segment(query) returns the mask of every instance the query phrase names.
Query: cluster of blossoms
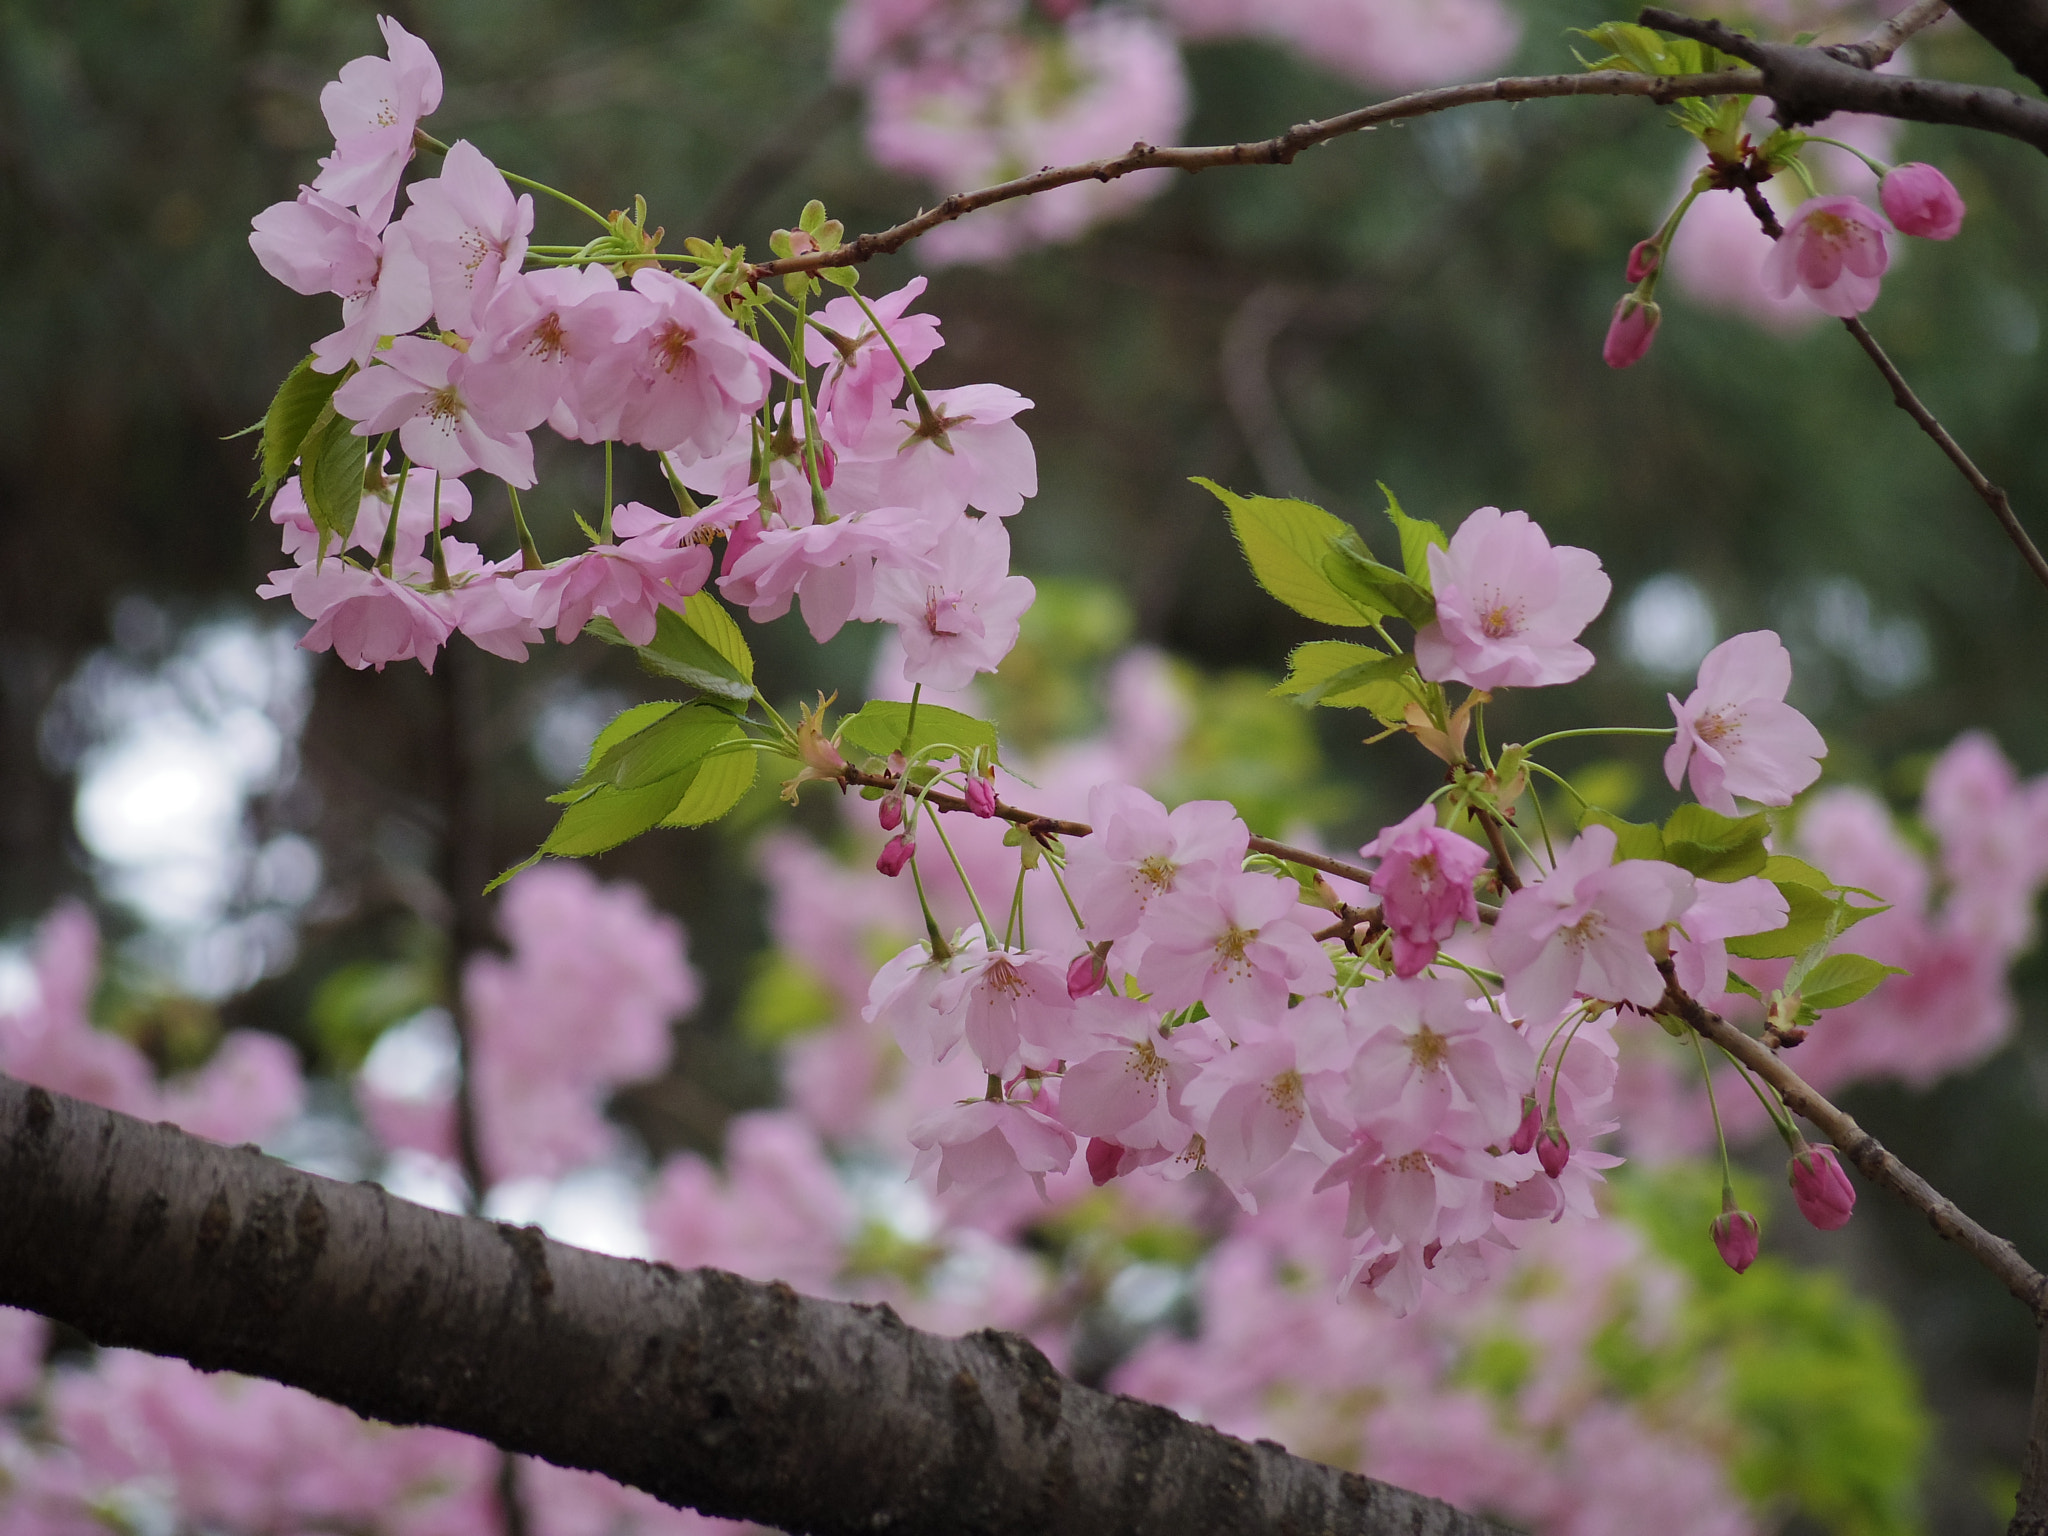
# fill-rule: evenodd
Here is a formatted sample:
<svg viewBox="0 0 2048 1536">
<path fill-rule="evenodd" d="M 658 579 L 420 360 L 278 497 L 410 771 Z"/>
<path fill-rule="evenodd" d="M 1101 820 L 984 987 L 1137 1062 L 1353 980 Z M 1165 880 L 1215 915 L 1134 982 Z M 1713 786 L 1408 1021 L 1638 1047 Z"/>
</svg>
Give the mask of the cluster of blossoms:
<svg viewBox="0 0 2048 1536">
<path fill-rule="evenodd" d="M 1515 51 L 1520 24 L 1501 0 L 1293 0 L 1254 6 L 1239 0 L 1163 0 L 1149 11 L 1049 0 L 848 0 L 835 19 L 835 72 L 866 92 L 868 148 L 878 163 L 954 194 L 1038 169 L 1116 155 L 1135 143 L 1173 143 L 1189 120 L 1190 95 L 1177 41 L 1253 37 L 1283 42 L 1323 67 L 1373 85 L 1401 88 L 1439 84 L 1496 68 Z M 1107 183 L 1083 182 L 994 208 L 973 221 L 944 226 L 921 242 L 925 258 L 936 262 L 998 259 L 1022 246 L 1066 241 L 1163 189 L 1166 173 L 1142 173 Z"/>
<path fill-rule="evenodd" d="M 251 245 L 267 271 L 299 292 L 342 297 L 343 327 L 314 344 L 310 372 L 341 377 L 329 403 L 347 438 L 373 439 L 359 490 L 349 478 L 337 507 L 315 507 L 302 474 L 283 483 L 270 506 L 295 566 L 273 573 L 263 596 L 287 596 L 312 625 L 304 643 L 359 668 L 412 658 L 428 667 L 453 633 L 515 661 L 550 631 L 566 643 L 599 617 L 635 646 L 653 641 L 662 609 L 678 610 L 713 581 L 715 541 L 726 541 L 715 589 L 762 621 L 796 603 L 821 642 L 851 619 L 899 626 L 910 680 L 950 688 L 995 665 L 1014 642 L 1031 583 L 1010 575 L 1006 518 L 1037 492 L 1034 450 L 1014 418 L 1032 402 L 995 384 L 925 391 L 913 372 L 943 344 L 936 318 L 911 312 L 922 278 L 872 303 L 850 291 L 816 312 L 738 281 L 736 253 L 662 256 L 641 225 L 619 214 L 587 249 L 529 246 L 535 210 L 472 144 L 448 146 L 439 176 L 411 183 L 404 217 L 390 219 L 420 121 L 440 99 L 440 72 L 426 46 L 386 18 L 390 57 L 354 60 L 321 96 L 337 145 L 313 184 L 257 216 Z M 634 502 L 607 507 L 589 549 L 545 564 L 517 512 L 516 492 L 536 483 L 531 432 L 544 423 L 572 441 L 633 446 L 657 454 L 681 505 L 677 516 Z M 448 533 L 472 508 L 462 477 L 477 471 L 501 479 L 512 493 L 522 548 L 498 562 Z M 791 341 L 780 361 L 753 337 L 765 322 Z M 822 211 L 791 238 L 818 249 Z M 694 283 L 665 270 L 665 260 L 696 267 Z"/>
</svg>

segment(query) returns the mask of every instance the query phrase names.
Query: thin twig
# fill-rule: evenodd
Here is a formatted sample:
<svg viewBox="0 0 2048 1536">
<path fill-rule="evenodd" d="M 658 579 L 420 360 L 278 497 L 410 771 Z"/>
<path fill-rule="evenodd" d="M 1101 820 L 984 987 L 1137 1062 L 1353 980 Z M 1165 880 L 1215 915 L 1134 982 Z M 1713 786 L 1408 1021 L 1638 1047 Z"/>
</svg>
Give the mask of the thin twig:
<svg viewBox="0 0 2048 1536">
<path fill-rule="evenodd" d="M 1871 71 L 1889 61 L 1908 39 L 1947 16 L 1951 12 L 1947 0 L 1918 0 L 1883 23 L 1857 43 L 1827 46 L 1821 50 L 1829 56 L 1856 67 Z"/>
<path fill-rule="evenodd" d="M 2048 588 L 2048 562 L 2019 521 L 2004 490 L 1991 482 L 1916 394 L 1891 359 L 1858 316 L 1844 317 L 1843 325 L 1876 366 L 1891 388 L 1895 405 L 1908 414 L 1949 460 L 1990 510 L 2037 579 Z M 1742 182 L 1741 192 L 1765 233 L 1776 241 L 1784 231 L 1753 177 Z"/>
<path fill-rule="evenodd" d="M 1668 989 L 1659 1011 L 1671 1011 L 1707 1040 L 1775 1089 L 1788 1108 L 1813 1124 L 1868 1178 L 1894 1193 L 1925 1216 L 1937 1233 L 1975 1258 L 2039 1319 L 2048 1316 L 2048 1278 L 2028 1264 L 2011 1242 L 1989 1232 L 1881 1145 L 1849 1115 L 1826 1099 L 1765 1045 L 1698 1003 L 1678 985 L 1671 961 L 1659 962 Z"/>
<path fill-rule="evenodd" d="M 1686 97 L 1757 93 L 1763 85 L 1759 72 L 1738 69 L 1693 76 L 1655 76 L 1617 70 L 1501 79 L 1431 89 L 1384 101 L 1328 119 L 1300 124 L 1270 139 L 1217 146 L 1159 147 L 1140 142 L 1120 156 L 1060 167 L 1050 167 L 977 191 L 957 194 L 889 229 L 862 235 L 832 251 L 810 253 L 749 266 L 747 276 L 754 281 L 786 273 L 855 265 L 897 250 L 933 228 L 989 206 L 1084 181 L 1108 182 L 1143 170 L 1176 169 L 1191 173 L 1227 166 L 1289 163 L 1305 150 L 1349 134 L 1466 105 L 1584 96 L 1638 97 L 1665 104 Z"/>
</svg>

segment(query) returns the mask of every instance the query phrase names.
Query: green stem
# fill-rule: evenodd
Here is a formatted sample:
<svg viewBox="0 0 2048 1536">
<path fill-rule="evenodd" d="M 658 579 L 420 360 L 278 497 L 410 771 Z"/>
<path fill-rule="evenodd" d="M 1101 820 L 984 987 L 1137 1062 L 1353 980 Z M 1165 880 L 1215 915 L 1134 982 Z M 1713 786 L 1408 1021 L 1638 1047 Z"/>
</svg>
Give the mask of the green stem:
<svg viewBox="0 0 2048 1536">
<path fill-rule="evenodd" d="M 553 197 L 587 215 L 609 231 L 611 227 L 609 220 L 570 195 L 545 184 L 501 169 L 499 173 L 507 181 Z M 414 142 L 420 148 L 445 156 L 450 146 L 415 127 Z"/>
<path fill-rule="evenodd" d="M 1539 794 L 1530 786 L 1529 799 L 1535 811 L 1546 853 L 1554 870 L 1557 860 L 1547 824 L 1547 817 Z"/>
<path fill-rule="evenodd" d="M 935 415 L 920 384 L 897 344 L 881 321 L 867 298 L 856 290 L 849 292 L 876 331 L 881 337 L 898 363 L 920 410 L 920 422 L 930 420 Z"/>
<path fill-rule="evenodd" d="M 437 472 L 435 479 L 433 502 L 431 512 L 433 524 L 432 533 L 432 589 L 438 591 L 449 590 L 450 584 L 445 559 L 442 530 L 439 518 L 439 501 L 441 489 L 441 479 Z M 394 506 L 393 524 L 396 524 L 396 510 Z"/>
<path fill-rule="evenodd" d="M 600 542 L 609 546 L 613 540 L 613 442 L 608 438 L 604 443 L 604 498 Z"/>
<path fill-rule="evenodd" d="M 1045 863 L 1052 873 L 1056 883 L 1075 921 L 1077 929 L 1085 933 L 1085 923 L 1064 881 L 1063 875 L 1057 862 L 1048 853 L 1045 857 Z"/>
<path fill-rule="evenodd" d="M 1525 760 L 1524 766 L 1541 773 L 1556 783 L 1568 793 L 1583 807 L 1591 804 L 1568 780 L 1543 764 L 1530 760 Z"/>
<path fill-rule="evenodd" d="M 940 814 L 932 813 L 930 823 L 954 868 L 979 922 L 989 949 L 995 951 L 1001 948 L 980 903 L 976 892 L 943 828 Z"/>
<path fill-rule="evenodd" d="M 939 960 L 950 956 L 951 950 L 930 906 L 921 878 L 917 858 L 913 852 L 910 864 L 915 889 L 931 942 L 933 958 Z"/>
<path fill-rule="evenodd" d="M 409 457 L 402 455 L 400 472 L 391 505 L 391 511 L 377 557 L 376 569 L 387 578 L 391 577 L 399 520 L 400 509 L 411 467 Z"/>
<path fill-rule="evenodd" d="M 522 570 L 535 571 L 545 569 L 545 563 L 540 556 L 530 530 L 523 516 L 523 510 L 517 490 L 507 482 L 507 489 L 510 496 L 517 537 L 522 556 Z"/>
<path fill-rule="evenodd" d="M 906 723 L 906 731 L 899 750 L 906 750 L 913 739 L 922 686 L 920 682 L 914 686 Z"/>
<path fill-rule="evenodd" d="M 664 476 L 677 500 L 681 515 L 693 516 L 701 510 L 673 467 L 666 452 L 658 452 L 656 456 L 661 466 Z"/>
<path fill-rule="evenodd" d="M 1524 751 L 1533 751 L 1539 747 L 1555 741 L 1573 738 L 1603 736 L 1672 736 L 1675 732 L 1675 726 L 1663 728 L 1633 727 L 1594 727 L 1569 729 L 1550 733 L 1525 744 Z"/>
<path fill-rule="evenodd" d="M 1853 145 L 1830 137 L 1812 134 L 1802 134 L 1795 137 L 1794 144 L 1819 143 L 1840 149 L 1853 155 L 1860 160 L 1881 179 L 1893 168 L 1884 162 L 1875 159 Z"/>
<path fill-rule="evenodd" d="M 1724 1174 L 1724 1190 L 1732 1188 L 1732 1174 L 1726 1140 L 1716 1098 L 1709 1065 L 1705 1056 L 1703 1043 L 1697 1032 L 1688 1031 L 1691 1035 L 1701 1067 L 1714 1125 Z"/>
</svg>

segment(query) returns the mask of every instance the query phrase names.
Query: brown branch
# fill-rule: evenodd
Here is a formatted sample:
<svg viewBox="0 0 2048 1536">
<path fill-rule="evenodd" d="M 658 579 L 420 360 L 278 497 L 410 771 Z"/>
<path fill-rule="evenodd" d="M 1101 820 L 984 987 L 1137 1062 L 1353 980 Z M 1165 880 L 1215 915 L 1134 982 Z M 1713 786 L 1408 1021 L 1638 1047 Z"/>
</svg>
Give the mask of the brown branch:
<svg viewBox="0 0 2048 1536">
<path fill-rule="evenodd" d="M 1811 124 L 1838 111 L 1864 112 L 1906 120 L 1974 128 L 2015 138 L 2048 153 L 2048 103 L 2002 88 L 1873 73 L 1820 48 L 1767 42 L 1736 32 L 1722 23 L 1651 7 L 1640 12 L 1639 23 L 1708 44 L 1754 66 L 1761 74 L 1753 93 L 1775 101 L 1777 122 L 1789 127 Z"/>
<path fill-rule="evenodd" d="M 1363 884 L 1369 883 L 1374 872 L 1356 864 L 1254 835 L 1249 840 L 1250 850 Z M 1042 836 L 1083 837 L 1093 834 L 1089 823 L 1054 818 L 997 801 L 994 815 Z M 894 773 L 870 774 L 849 766 L 839 777 L 843 785 L 893 790 L 901 783 Z M 921 797 L 927 805 L 949 812 L 974 814 L 964 799 L 958 795 L 936 790 Z"/>
<path fill-rule="evenodd" d="M 1161 1407 L 1086 1389 L 1061 1376 L 1026 1339 L 990 1330 L 948 1339 L 906 1327 L 888 1307 L 827 1302 L 725 1273 L 605 1257 L 551 1241 L 538 1230 L 429 1211 L 368 1184 L 323 1180 L 246 1149 L 231 1149 L 0 1077 L 0 1206 L 8 1215 L 0 1252 L 0 1303 L 34 1309 L 97 1340 L 290 1383 L 389 1423 L 439 1425 L 638 1487 L 672 1504 L 802 1532 L 918 1536 L 1282 1536 L 1507 1536 L 1499 1527 L 1432 1500 L 1185 1421 Z"/>
<path fill-rule="evenodd" d="M 2020 1485 L 2014 1516 L 2008 1527 L 2008 1536 L 2048 1536 L 2048 1327 L 2044 1327 L 2039 1344 L 2027 1443 L 2023 1454 Z"/>
<path fill-rule="evenodd" d="M 1948 0 L 1916 0 L 1856 43 L 1831 45 L 1821 50 L 1830 56 L 1858 68 L 1872 70 L 1891 60 L 1907 40 L 1950 14 Z"/>
<path fill-rule="evenodd" d="M 1952 0 L 1952 9 L 2037 86 L 2048 90 L 2048 0 Z"/>
<path fill-rule="evenodd" d="M 1176 169 L 1191 173 L 1228 166 L 1290 163 L 1303 151 L 1342 136 L 1466 105 L 1584 96 L 1641 97 L 1661 104 L 1693 96 L 1755 93 L 1762 88 L 1762 76 L 1752 70 L 1730 70 L 1706 75 L 1657 77 L 1618 70 L 1502 79 L 1423 90 L 1327 119 L 1300 124 L 1270 139 L 1217 146 L 1158 147 L 1140 142 L 1120 156 L 1039 171 L 972 192 L 951 195 L 935 207 L 886 230 L 864 234 L 831 252 L 816 252 L 748 266 L 747 277 L 756 280 L 792 272 L 856 265 L 895 251 L 934 228 L 982 208 L 1084 181 L 1108 182 L 1143 170 Z M 2048 108 L 2043 108 L 2042 138 L 2048 143 Z"/>
<path fill-rule="evenodd" d="M 1843 325 L 1876 366 L 1892 391 L 1894 403 L 1936 444 L 1990 510 L 2022 558 L 2044 587 L 2048 587 L 2048 562 L 2016 516 L 2006 491 L 1991 482 L 1916 394 L 1859 316 L 1844 317 Z M 1739 188 L 1766 235 L 1777 241 L 1784 233 L 1773 209 L 1760 191 L 1759 172 L 1744 170 Z"/>
<path fill-rule="evenodd" d="M 1789 1109 L 1814 1125 L 1870 1180 L 1889 1190 L 1925 1216 L 1938 1235 L 1964 1250 L 1992 1273 L 2039 1321 L 2048 1317 L 2048 1279 L 2026 1262 L 2012 1243 L 1987 1231 L 1860 1127 L 1855 1120 L 1814 1089 L 1769 1048 L 1697 1002 L 1678 985 L 1671 961 L 1658 963 L 1668 985 L 1660 1010 L 1673 1013 L 1776 1091 Z"/>
</svg>

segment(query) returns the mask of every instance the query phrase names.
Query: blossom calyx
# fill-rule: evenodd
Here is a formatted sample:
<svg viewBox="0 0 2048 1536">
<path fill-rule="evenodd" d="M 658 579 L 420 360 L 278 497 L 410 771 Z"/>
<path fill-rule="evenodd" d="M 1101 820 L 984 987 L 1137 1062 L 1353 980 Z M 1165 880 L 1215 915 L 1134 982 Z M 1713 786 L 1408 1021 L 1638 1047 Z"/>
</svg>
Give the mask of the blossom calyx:
<svg viewBox="0 0 2048 1536">
<path fill-rule="evenodd" d="M 847 766 L 834 741 L 824 733 L 825 711 L 836 698 L 836 693 L 830 697 L 821 694 L 815 709 L 803 706 L 794 739 L 797 757 L 802 766 L 797 774 L 782 784 L 781 797 L 793 805 L 797 802 L 799 785 L 806 782 L 824 780 L 842 782 Z"/>
</svg>

